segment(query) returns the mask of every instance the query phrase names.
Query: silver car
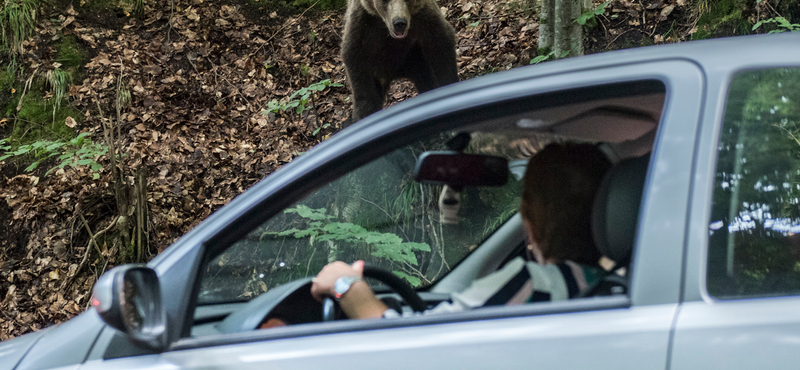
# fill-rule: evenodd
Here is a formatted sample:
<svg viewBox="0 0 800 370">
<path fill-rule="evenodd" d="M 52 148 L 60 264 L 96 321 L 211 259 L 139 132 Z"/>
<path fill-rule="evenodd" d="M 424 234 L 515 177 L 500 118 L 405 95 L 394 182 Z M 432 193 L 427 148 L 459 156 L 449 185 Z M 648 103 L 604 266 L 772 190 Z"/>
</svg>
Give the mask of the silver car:
<svg viewBox="0 0 800 370">
<path fill-rule="evenodd" d="M 120 266 L 108 272 L 95 286 L 92 309 L 61 325 L 0 343 L 0 370 L 81 369 L 330 369 L 337 368 L 418 369 L 787 369 L 800 365 L 800 72 L 800 33 L 732 38 L 635 49 L 576 58 L 484 76 L 441 88 L 374 114 L 329 139 L 243 193 L 145 266 Z M 615 163 L 593 209 L 594 236 L 609 261 L 605 280 L 571 300 L 482 308 L 460 313 L 367 320 L 347 320 L 332 301 L 318 302 L 309 295 L 310 279 L 330 260 L 367 260 L 373 288 L 389 306 L 410 312 L 436 305 L 524 251 L 524 235 L 517 210 L 526 158 L 553 141 L 594 142 Z M 444 218 L 443 185 L 460 190 L 456 209 Z M 291 325 L 264 328 L 275 317 Z"/>
</svg>

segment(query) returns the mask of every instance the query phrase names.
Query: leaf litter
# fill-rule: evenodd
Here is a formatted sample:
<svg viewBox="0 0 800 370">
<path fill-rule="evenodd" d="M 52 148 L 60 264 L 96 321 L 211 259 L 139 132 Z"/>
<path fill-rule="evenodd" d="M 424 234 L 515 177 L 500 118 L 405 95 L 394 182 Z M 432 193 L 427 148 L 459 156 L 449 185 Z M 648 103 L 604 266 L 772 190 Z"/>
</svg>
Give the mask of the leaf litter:
<svg viewBox="0 0 800 370">
<path fill-rule="evenodd" d="M 298 115 L 291 110 L 263 115 L 269 101 L 285 99 L 298 90 L 325 79 L 347 86 L 339 54 L 344 11 L 306 11 L 288 16 L 265 12 L 246 1 L 213 2 L 198 0 L 175 0 L 173 9 L 168 2 L 146 0 L 142 18 L 128 17 L 121 28 L 106 28 L 95 15 L 81 14 L 72 8 L 49 10 L 38 24 L 38 35 L 25 43 L 25 67 L 30 71 L 52 65 L 54 39 L 73 34 L 92 59 L 83 67 L 84 80 L 72 82 L 69 100 L 83 117 L 69 117 L 65 123 L 77 132 L 90 132 L 98 143 L 103 137 L 100 106 L 105 117 L 114 117 L 118 79 L 131 94 L 131 104 L 120 112 L 123 161 L 128 169 L 146 168 L 150 224 L 151 258 L 237 195 L 321 141 L 336 133 L 350 115 L 349 89 L 337 86 L 314 93 L 311 108 Z M 28 174 L 13 164 L 0 163 L 0 220 L 7 229 L 0 236 L 0 341 L 62 322 L 86 309 L 95 277 L 115 264 L 116 246 L 99 245 L 104 260 L 95 257 L 79 272 L 82 256 L 87 255 L 89 237 L 80 219 L 82 215 L 95 233 L 112 225 L 115 206 L 109 170 L 104 168 L 99 179 L 93 179 L 91 171 L 83 167 L 59 169 L 44 177 L 44 168 Z M 529 64 L 536 55 L 538 20 L 529 2 L 445 0 L 438 4 L 457 32 L 457 61 L 461 80 Z M 625 47 L 627 33 L 650 38 L 655 43 L 678 41 L 687 38 L 692 25 L 682 17 L 688 12 L 681 0 L 628 1 L 615 0 L 600 18 L 600 25 L 587 33 L 588 52 Z M 409 82 L 396 82 L 390 90 L 386 106 L 414 97 L 416 93 Z"/>
</svg>

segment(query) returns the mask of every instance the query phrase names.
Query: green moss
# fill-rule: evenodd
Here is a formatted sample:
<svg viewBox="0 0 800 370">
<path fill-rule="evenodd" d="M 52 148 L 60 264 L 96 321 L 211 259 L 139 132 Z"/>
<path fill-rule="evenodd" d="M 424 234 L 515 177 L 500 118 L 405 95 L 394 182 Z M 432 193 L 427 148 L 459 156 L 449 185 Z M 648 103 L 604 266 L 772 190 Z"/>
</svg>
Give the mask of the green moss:
<svg viewBox="0 0 800 370">
<path fill-rule="evenodd" d="M 13 75 L 11 76 L 5 69 L 0 69 L 0 110 L 0 120 L 7 119 L 8 115 L 4 114 L 6 106 L 10 105 L 11 101 L 13 98 Z M 6 137 L 10 128 L 6 122 L 0 125 L 0 138 Z"/>
<path fill-rule="evenodd" d="M 7 107 L 11 105 L 13 100 L 15 100 L 14 93 L 14 89 L 16 88 L 13 74 L 4 69 L 0 69 L 0 107 L 3 111 L 0 111 L 0 118 L 5 118 L 9 117 L 8 111 Z"/>
<path fill-rule="evenodd" d="M 0 90 L 9 90 L 12 88 L 13 80 L 13 75 L 11 74 L 7 71 L 3 69 L 0 69 Z M 0 100 L 0 105 L 4 105 L 5 104 L 1 101 Z"/>
<path fill-rule="evenodd" d="M 745 35 L 751 32 L 752 25 L 747 19 L 747 15 L 751 10 L 751 3 L 745 0 L 707 0 L 696 3 L 698 8 L 704 12 L 697 21 L 697 31 L 693 36 L 693 40 L 739 35 Z"/>
<path fill-rule="evenodd" d="M 74 35 L 67 35 L 69 36 L 62 37 L 55 46 L 57 53 L 54 60 L 57 62 L 62 64 L 62 68 L 66 70 L 82 67 L 85 63 L 87 58 L 85 54 L 82 52 L 77 43 Z"/>
<path fill-rule="evenodd" d="M 21 96 L 19 88 L 8 103 L 3 106 L 3 116 L 14 122 L 9 137 L 12 145 L 29 144 L 42 139 L 55 140 L 59 139 L 68 140 L 75 137 L 75 131 L 64 124 L 66 118 L 71 117 L 77 121 L 82 119 L 80 112 L 67 104 L 63 104 L 54 112 L 52 102 L 44 99 L 43 94 L 44 82 L 35 82 L 25 96 L 20 111 L 16 111 Z"/>
</svg>

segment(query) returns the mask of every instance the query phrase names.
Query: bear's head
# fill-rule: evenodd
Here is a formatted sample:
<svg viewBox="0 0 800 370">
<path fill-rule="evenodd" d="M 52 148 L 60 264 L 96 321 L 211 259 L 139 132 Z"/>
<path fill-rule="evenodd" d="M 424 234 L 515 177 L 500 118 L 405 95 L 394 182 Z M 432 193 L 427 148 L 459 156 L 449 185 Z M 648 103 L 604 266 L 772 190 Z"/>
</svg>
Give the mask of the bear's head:
<svg viewBox="0 0 800 370">
<path fill-rule="evenodd" d="M 411 26 L 411 16 L 416 13 L 422 8 L 423 0 L 360 0 L 361 4 L 368 12 L 381 18 L 388 29 L 390 35 L 396 39 L 401 39 L 406 37 Z"/>
</svg>

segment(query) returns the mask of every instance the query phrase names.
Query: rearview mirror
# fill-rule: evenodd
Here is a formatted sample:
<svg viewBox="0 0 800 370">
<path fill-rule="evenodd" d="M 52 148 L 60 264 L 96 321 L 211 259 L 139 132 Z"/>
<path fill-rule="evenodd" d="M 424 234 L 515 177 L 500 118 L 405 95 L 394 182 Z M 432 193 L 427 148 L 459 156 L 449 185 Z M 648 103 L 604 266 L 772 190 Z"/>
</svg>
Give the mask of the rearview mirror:
<svg viewBox="0 0 800 370">
<path fill-rule="evenodd" d="M 414 179 L 420 183 L 456 186 L 501 186 L 506 184 L 509 176 L 508 161 L 502 157 L 486 155 L 468 154 L 446 151 L 433 151 L 423 153 L 418 160 L 414 175 Z"/>
<path fill-rule="evenodd" d="M 92 305 L 106 324 L 124 333 L 134 342 L 150 349 L 159 350 L 165 348 L 166 315 L 161 303 L 160 285 L 155 271 L 143 265 L 122 265 L 114 268 L 103 274 L 94 286 L 91 301 Z"/>
</svg>

